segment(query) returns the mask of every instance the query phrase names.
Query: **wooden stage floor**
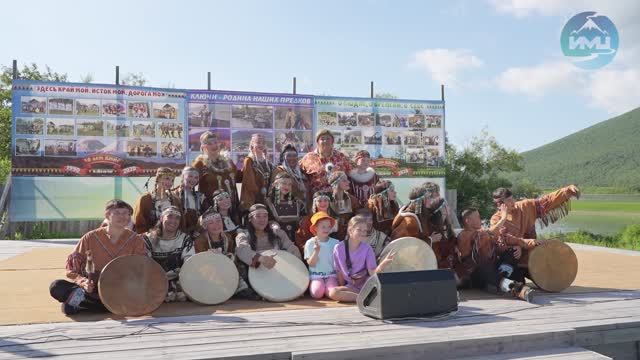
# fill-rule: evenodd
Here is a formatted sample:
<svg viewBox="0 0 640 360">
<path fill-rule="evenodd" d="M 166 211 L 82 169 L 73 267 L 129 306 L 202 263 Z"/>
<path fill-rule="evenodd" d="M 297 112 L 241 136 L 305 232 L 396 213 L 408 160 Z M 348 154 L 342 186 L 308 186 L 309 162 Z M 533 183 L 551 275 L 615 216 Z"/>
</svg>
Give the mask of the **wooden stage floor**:
<svg viewBox="0 0 640 360">
<path fill-rule="evenodd" d="M 0 285 L 5 289 L 0 303 L 0 351 L 0 359 L 56 356 L 71 359 L 188 359 L 192 358 L 319 359 L 532 359 L 637 359 L 640 336 L 640 288 L 640 258 L 638 253 L 576 246 L 580 267 L 576 286 L 563 293 L 537 295 L 534 304 L 475 292 L 463 292 L 458 312 L 442 318 L 381 321 L 362 316 L 355 307 L 303 299 L 290 304 L 243 302 L 215 307 L 198 307 L 192 304 L 172 304 L 164 312 L 141 318 L 118 319 L 107 316 L 67 318 L 60 314 L 59 305 L 43 297 L 48 291 L 30 286 L 29 281 L 44 277 L 43 283 L 58 275 L 64 263 L 56 264 L 54 258 L 69 250 L 71 245 L 63 243 L 0 241 Z M 37 264 L 27 264 L 27 256 L 34 252 L 41 257 Z M 616 260 L 608 266 L 587 263 L 604 260 Z M 626 272 L 626 282 L 618 279 L 621 272 Z M 26 309 L 18 312 L 21 303 Z M 38 298 L 27 302 L 29 296 Z"/>
</svg>

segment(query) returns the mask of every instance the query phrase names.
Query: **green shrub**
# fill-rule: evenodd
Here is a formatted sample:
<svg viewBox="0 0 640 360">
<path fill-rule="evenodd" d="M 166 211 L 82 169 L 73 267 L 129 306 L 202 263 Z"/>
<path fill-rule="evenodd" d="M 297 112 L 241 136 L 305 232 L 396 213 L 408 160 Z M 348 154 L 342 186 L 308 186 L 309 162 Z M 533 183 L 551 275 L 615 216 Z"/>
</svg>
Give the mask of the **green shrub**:
<svg viewBox="0 0 640 360">
<path fill-rule="evenodd" d="M 613 248 L 617 248 L 633 250 L 640 250 L 640 224 L 633 224 L 628 226 L 616 235 L 606 235 L 596 234 L 582 230 L 570 233 L 561 233 L 547 234 L 542 237 L 549 239 L 552 238 L 567 242 Z"/>
<path fill-rule="evenodd" d="M 0 158 L 0 184 L 4 184 L 11 170 L 11 160 L 6 158 Z"/>
<path fill-rule="evenodd" d="M 620 242 L 624 248 L 635 249 L 640 249 L 640 224 L 634 224 L 626 227 L 620 234 Z"/>
</svg>

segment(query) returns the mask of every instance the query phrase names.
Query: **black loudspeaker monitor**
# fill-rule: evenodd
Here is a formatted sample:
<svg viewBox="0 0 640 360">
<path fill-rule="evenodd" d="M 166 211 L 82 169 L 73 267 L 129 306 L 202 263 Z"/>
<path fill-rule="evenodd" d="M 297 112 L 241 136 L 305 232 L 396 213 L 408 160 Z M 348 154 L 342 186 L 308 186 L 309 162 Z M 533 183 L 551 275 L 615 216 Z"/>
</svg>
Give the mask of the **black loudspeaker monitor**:
<svg viewBox="0 0 640 360">
<path fill-rule="evenodd" d="M 372 318 L 382 319 L 432 316 L 456 311 L 458 307 L 458 298 L 454 273 L 448 269 L 431 270 L 402 272 L 379 273 L 369 278 L 364 285 L 357 298 L 358 307 L 361 313 Z"/>
</svg>

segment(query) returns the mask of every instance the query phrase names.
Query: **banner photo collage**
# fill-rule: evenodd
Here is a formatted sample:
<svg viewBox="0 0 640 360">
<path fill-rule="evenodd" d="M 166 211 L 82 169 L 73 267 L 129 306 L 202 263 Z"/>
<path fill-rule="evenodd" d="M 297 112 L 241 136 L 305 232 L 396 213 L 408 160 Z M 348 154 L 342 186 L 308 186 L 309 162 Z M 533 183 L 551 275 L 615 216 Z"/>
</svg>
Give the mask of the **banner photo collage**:
<svg viewBox="0 0 640 360">
<path fill-rule="evenodd" d="M 335 148 L 352 158 L 358 150 L 365 149 L 372 154 L 372 164 L 381 176 L 410 177 L 444 177 L 444 102 L 430 101 L 330 97 L 300 95 L 209 90 L 185 90 L 74 83 L 56 83 L 16 80 L 13 84 L 12 174 L 18 176 L 149 176 L 160 166 L 167 166 L 177 170 L 192 162 L 200 153 L 200 134 L 211 129 L 218 134 L 225 151 L 240 169 L 249 151 L 249 144 L 252 134 L 259 133 L 265 136 L 269 156 L 277 163 L 281 151 L 286 144 L 294 144 L 301 156 L 314 149 L 316 132 L 326 127 L 335 134 Z"/>
<path fill-rule="evenodd" d="M 209 130 L 217 133 L 226 151 L 238 168 L 242 168 L 243 160 L 249 153 L 249 142 L 253 134 L 261 134 L 265 137 L 268 153 L 274 162 L 278 163 L 280 153 L 286 144 L 293 144 L 301 155 L 313 150 L 314 144 L 312 137 L 313 115 L 313 97 L 301 95 L 273 94 L 217 91 L 191 91 L 188 96 L 188 124 L 189 128 L 188 145 L 188 156 L 190 164 L 200 153 L 200 144 L 199 139 L 202 133 Z"/>
<path fill-rule="evenodd" d="M 318 129 L 327 128 L 333 133 L 335 140 L 335 147 L 352 159 L 359 150 L 367 150 L 371 155 L 372 160 L 371 165 L 380 176 L 425 177 L 444 177 L 444 103 L 439 101 L 386 100 L 378 99 L 323 97 L 315 97 L 315 109 Z"/>
<path fill-rule="evenodd" d="M 185 120 L 184 112 L 186 95 L 185 91 L 134 87 L 84 84 L 50 83 L 14 81 L 13 88 L 13 174 L 25 176 L 137 176 L 151 174 L 160 166 L 182 168 L 185 163 Z"/>
</svg>

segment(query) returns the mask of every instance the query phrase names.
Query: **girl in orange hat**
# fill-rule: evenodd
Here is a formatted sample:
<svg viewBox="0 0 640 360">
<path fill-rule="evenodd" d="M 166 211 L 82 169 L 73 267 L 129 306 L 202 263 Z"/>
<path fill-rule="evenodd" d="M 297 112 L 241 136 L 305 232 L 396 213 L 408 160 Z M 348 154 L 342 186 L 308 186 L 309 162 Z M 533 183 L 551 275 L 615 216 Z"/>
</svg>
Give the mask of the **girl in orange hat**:
<svg viewBox="0 0 640 360">
<path fill-rule="evenodd" d="M 320 299 L 329 294 L 338 284 L 337 276 L 333 264 L 333 252 L 334 248 L 339 242 L 338 240 L 330 237 L 329 235 L 333 230 L 335 224 L 335 220 L 325 212 L 321 211 L 315 213 L 311 218 L 310 232 L 315 235 L 307 241 L 304 248 L 304 258 L 308 264 L 310 277 L 309 291 L 312 297 L 316 299 Z"/>
</svg>

